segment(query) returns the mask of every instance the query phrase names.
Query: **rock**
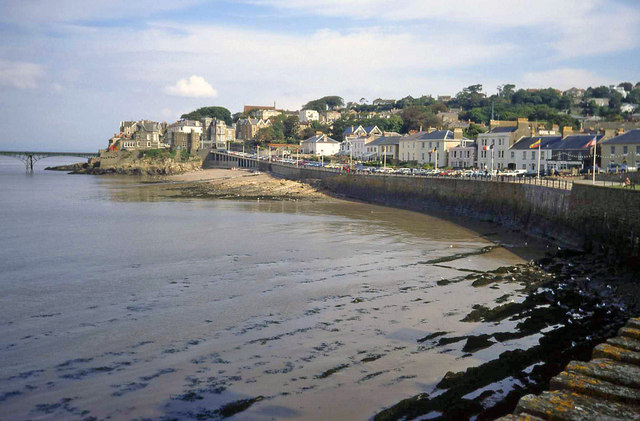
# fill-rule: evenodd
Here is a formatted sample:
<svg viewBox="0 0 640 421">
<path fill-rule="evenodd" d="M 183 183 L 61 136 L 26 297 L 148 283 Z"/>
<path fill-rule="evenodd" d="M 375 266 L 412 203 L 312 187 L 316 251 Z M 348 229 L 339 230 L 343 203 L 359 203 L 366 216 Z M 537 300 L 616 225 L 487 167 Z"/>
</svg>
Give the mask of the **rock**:
<svg viewBox="0 0 640 421">
<path fill-rule="evenodd" d="M 640 365 L 640 353 L 621 348 L 605 343 L 606 344 L 601 344 L 595 347 L 593 353 L 593 358 L 606 358 L 615 360 L 620 362 L 633 364 Z"/>
<path fill-rule="evenodd" d="M 521 399 L 516 408 L 516 414 L 531 414 L 546 419 L 571 421 L 580 420 L 640 420 L 640 409 L 624 404 L 609 402 L 603 400 L 585 396 L 580 394 L 561 391 L 554 391 L 550 392 L 543 392 L 540 396 L 530 395 L 525 396 Z"/>
<path fill-rule="evenodd" d="M 618 331 L 618 335 L 620 336 L 624 336 L 630 338 L 638 340 L 640 340 L 640 329 L 635 328 L 631 327 L 623 327 Z"/>
<path fill-rule="evenodd" d="M 640 341 L 620 336 L 622 337 L 618 337 L 612 338 L 607 340 L 607 343 L 615 346 L 637 352 L 640 352 Z"/>
<path fill-rule="evenodd" d="M 529 414 L 521 413 L 523 414 L 515 415 L 512 414 L 496 419 L 496 421 L 544 421 L 544 419 Z"/>
<path fill-rule="evenodd" d="M 640 401 L 640 390 L 631 388 L 596 378 L 573 372 L 562 372 L 551 380 L 550 385 L 552 389 L 571 391 L 592 397 L 605 399 L 611 401 L 637 405 Z"/>
<path fill-rule="evenodd" d="M 566 371 L 596 378 L 620 385 L 635 388 L 640 388 L 640 367 L 621 363 L 610 359 L 595 359 L 589 362 L 573 361 L 568 364 Z"/>
</svg>

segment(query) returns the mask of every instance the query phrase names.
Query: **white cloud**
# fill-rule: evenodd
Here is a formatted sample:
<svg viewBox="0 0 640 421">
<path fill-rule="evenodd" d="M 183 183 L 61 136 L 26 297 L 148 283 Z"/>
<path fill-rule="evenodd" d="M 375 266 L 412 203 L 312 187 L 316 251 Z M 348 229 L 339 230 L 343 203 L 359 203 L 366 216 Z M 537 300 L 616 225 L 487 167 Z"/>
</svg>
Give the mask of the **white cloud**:
<svg viewBox="0 0 640 421">
<path fill-rule="evenodd" d="M 156 13 L 169 10 L 184 8 L 205 0 L 137 0 L 133 1 L 127 0 L 82 0 L 80 6 L 78 0 L 30 0 L 26 1 L 18 0 L 0 0 L 0 10 L 2 10 L 0 21 L 18 22 L 22 23 L 31 22 L 71 22 L 85 20 L 121 18 L 139 17 L 147 17 Z"/>
<path fill-rule="evenodd" d="M 191 75 L 188 79 L 180 79 L 175 85 L 167 86 L 164 91 L 167 94 L 175 96 L 199 98 L 198 97 L 204 98 L 207 97 L 212 98 L 217 97 L 218 93 L 202 76 Z"/>
<path fill-rule="evenodd" d="M 406 25 L 419 22 L 456 25 L 455 32 L 460 26 L 467 27 L 471 26 L 479 38 L 486 37 L 503 30 L 522 28 L 537 32 L 537 42 L 549 42 L 560 58 L 585 56 L 631 49 L 640 45 L 640 13 L 637 8 L 624 5 L 612 0 L 507 0 L 396 0 L 390 8 L 388 0 L 241 0 L 247 3 L 260 5 L 304 15 L 347 18 L 357 21 L 370 20 L 376 22 L 401 22 Z M 509 40 L 516 35 L 506 32 L 498 36 Z M 531 40 L 524 39 L 522 44 L 530 44 Z"/>
<path fill-rule="evenodd" d="M 39 82 L 45 75 L 43 67 L 34 63 L 0 60 L 0 86 L 5 86 L 23 89 L 33 89 L 37 88 Z"/>
<path fill-rule="evenodd" d="M 545 88 L 552 87 L 560 89 L 568 89 L 574 87 L 584 88 L 590 86 L 608 85 L 615 82 L 612 79 L 604 77 L 583 69 L 571 68 L 560 68 L 541 72 L 535 72 L 525 73 L 522 78 L 522 86 L 533 88 Z"/>
</svg>

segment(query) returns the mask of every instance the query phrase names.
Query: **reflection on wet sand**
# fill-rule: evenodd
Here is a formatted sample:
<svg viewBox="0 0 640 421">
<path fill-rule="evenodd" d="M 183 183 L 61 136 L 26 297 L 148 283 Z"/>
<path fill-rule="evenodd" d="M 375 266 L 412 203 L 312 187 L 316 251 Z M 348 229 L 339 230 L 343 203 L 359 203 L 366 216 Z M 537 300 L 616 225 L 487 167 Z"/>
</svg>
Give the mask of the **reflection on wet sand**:
<svg viewBox="0 0 640 421">
<path fill-rule="evenodd" d="M 218 419 L 230 416 L 240 419 L 356 419 L 399 416 L 470 414 L 501 409 L 525 386 L 542 384 L 549 360 L 541 357 L 540 344 L 568 337 L 568 323 L 594 329 L 593 338 L 611 327 L 603 323 L 589 298 L 548 286 L 562 261 L 549 262 L 542 268 L 527 262 L 545 251 L 493 226 L 477 225 L 474 231 L 437 218 L 406 211 L 332 199 L 319 202 L 243 202 L 176 199 L 164 196 L 164 186 L 140 184 L 140 180 L 114 179 L 100 178 L 60 202 L 56 195 L 41 194 L 47 217 L 35 219 L 48 236 L 26 246 L 10 233 L 7 237 L 15 259 L 56 254 L 54 258 L 32 259 L 30 266 L 12 265 L 0 283 L 4 315 L 0 328 L 0 412 L 10 418 L 35 418 Z M 566 315 L 567 297 L 583 306 L 583 313 Z M 35 217 L 15 206 L 16 227 Z M 415 395 L 421 399 L 394 405 Z M 526 383 L 521 371 L 537 381 Z M 507 365 L 517 371 L 496 369 Z"/>
</svg>

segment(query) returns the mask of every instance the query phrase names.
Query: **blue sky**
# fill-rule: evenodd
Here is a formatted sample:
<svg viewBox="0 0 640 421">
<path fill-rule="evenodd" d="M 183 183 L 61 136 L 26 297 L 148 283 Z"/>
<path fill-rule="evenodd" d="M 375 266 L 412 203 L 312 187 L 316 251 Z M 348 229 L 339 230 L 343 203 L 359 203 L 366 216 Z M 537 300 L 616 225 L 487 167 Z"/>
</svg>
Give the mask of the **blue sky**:
<svg viewBox="0 0 640 421">
<path fill-rule="evenodd" d="M 520 87 L 583 87 L 627 81 L 640 82 L 640 3 L 633 0 L 446 0 L 189 0 L 0 0 L 0 149 L 93 150 L 105 146 L 121 120 L 146 119 L 173 122 L 183 113 L 206 105 L 221 105 L 236 113 L 245 104 L 273 104 L 295 110 L 309 100 L 326 95 L 339 95 L 349 100 L 429 95 L 453 95 L 467 85 L 481 83 L 490 95 L 498 85 L 513 83 Z"/>
</svg>

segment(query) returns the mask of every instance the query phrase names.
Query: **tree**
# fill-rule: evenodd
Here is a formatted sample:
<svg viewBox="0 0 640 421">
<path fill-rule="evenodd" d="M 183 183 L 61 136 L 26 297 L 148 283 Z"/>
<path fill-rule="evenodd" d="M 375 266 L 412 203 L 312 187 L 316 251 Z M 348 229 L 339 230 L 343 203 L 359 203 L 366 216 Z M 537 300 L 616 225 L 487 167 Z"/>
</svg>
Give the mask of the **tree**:
<svg viewBox="0 0 640 421">
<path fill-rule="evenodd" d="M 316 131 L 311 127 L 308 127 L 304 129 L 301 135 L 302 139 L 307 139 L 312 137 L 316 135 Z"/>
<path fill-rule="evenodd" d="M 283 126 L 283 130 L 284 138 L 288 141 L 294 141 L 298 140 L 299 120 L 298 116 L 288 116 L 282 120 Z"/>
<path fill-rule="evenodd" d="M 233 113 L 232 118 L 233 122 L 236 122 L 241 119 L 246 119 L 247 117 L 247 115 L 243 112 Z"/>
<path fill-rule="evenodd" d="M 623 87 L 624 88 L 626 92 L 628 92 L 632 91 L 633 87 L 633 84 L 630 82 L 623 82 L 618 85 L 619 87 Z"/>
<path fill-rule="evenodd" d="M 591 87 L 587 88 L 586 92 L 585 93 L 585 97 L 590 98 L 609 98 L 610 96 L 610 90 L 608 87 L 604 86 L 600 86 L 600 87 L 593 88 Z"/>
<path fill-rule="evenodd" d="M 460 92 L 456 96 L 456 101 L 460 107 L 466 110 L 469 110 L 475 107 L 479 107 L 484 105 L 486 101 L 485 95 L 481 93 L 482 87 L 481 83 L 480 84 L 472 85 L 465 88 Z"/>
<path fill-rule="evenodd" d="M 627 102 L 635 104 L 640 104 L 640 88 L 633 88 L 628 94 L 626 100 Z"/>
<path fill-rule="evenodd" d="M 404 123 L 402 131 L 407 132 L 411 130 L 420 130 L 421 127 L 424 131 L 430 127 L 437 127 L 442 125 L 441 119 L 436 116 L 425 106 L 411 106 L 403 109 L 401 116 Z"/>
<path fill-rule="evenodd" d="M 260 144 L 272 142 L 276 139 L 276 134 L 275 134 L 273 126 L 269 126 L 271 127 L 260 128 L 256 134 L 256 139 L 255 137 L 256 143 Z"/>
<path fill-rule="evenodd" d="M 314 110 L 319 112 L 320 113 L 327 111 L 327 106 L 326 102 L 321 99 L 316 99 L 318 100 L 312 100 L 305 104 L 302 108 L 304 110 Z"/>
<path fill-rule="evenodd" d="M 610 110 L 617 114 L 620 114 L 621 110 L 622 100 L 623 99 L 622 94 L 616 91 L 612 91 L 614 92 L 611 92 L 611 96 L 609 102 L 609 106 Z"/>
<path fill-rule="evenodd" d="M 344 106 L 344 101 L 342 97 L 336 96 L 326 96 L 319 99 L 314 100 L 310 101 L 301 108 L 304 110 L 315 110 L 319 112 L 319 113 Z"/>
<path fill-rule="evenodd" d="M 479 125 L 472 123 L 471 123 L 468 128 L 464 131 L 464 136 L 469 139 L 476 139 L 478 134 L 481 133 L 485 133 L 487 129 Z"/>
<path fill-rule="evenodd" d="M 513 84 L 507 84 L 499 86 L 498 87 L 498 96 L 502 98 L 504 98 L 510 101 L 515 92 L 515 87 L 517 87 Z"/>
<path fill-rule="evenodd" d="M 215 106 L 210 106 L 208 107 L 203 107 L 189 113 L 181 115 L 181 119 L 196 120 L 200 120 L 204 118 L 215 118 L 220 120 L 224 120 L 227 125 L 232 125 L 233 122 L 230 111 L 227 108 Z"/>
</svg>

